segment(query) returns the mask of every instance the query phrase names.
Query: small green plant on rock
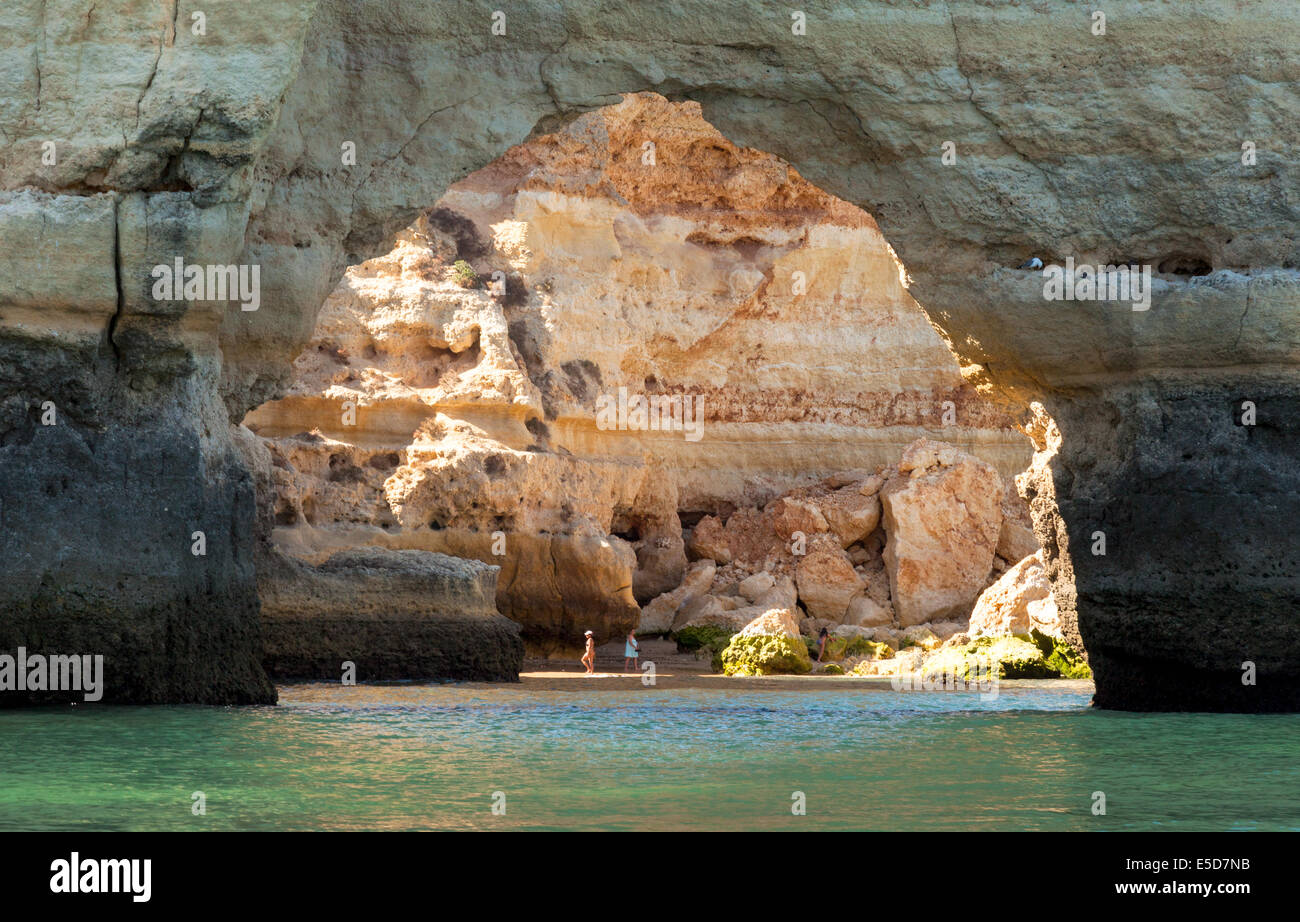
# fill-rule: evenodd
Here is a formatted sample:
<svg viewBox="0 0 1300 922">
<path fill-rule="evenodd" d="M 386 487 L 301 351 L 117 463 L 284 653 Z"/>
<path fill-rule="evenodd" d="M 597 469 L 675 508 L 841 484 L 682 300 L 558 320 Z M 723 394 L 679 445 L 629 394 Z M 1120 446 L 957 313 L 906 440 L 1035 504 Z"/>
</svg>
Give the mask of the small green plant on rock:
<svg viewBox="0 0 1300 922">
<path fill-rule="evenodd" d="M 472 266 L 466 261 L 462 259 L 454 263 L 452 268 L 456 275 L 456 279 L 457 283 L 466 288 L 471 288 L 476 286 L 478 282 L 478 275 Z"/>
</svg>

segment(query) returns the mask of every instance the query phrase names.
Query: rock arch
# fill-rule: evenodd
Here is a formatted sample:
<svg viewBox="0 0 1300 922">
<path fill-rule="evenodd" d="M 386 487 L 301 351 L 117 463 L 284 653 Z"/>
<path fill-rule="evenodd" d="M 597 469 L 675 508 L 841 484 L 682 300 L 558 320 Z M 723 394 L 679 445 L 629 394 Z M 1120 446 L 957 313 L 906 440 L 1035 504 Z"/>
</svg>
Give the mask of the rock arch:
<svg viewBox="0 0 1300 922">
<path fill-rule="evenodd" d="M 429 19 L 427 4 L 292 0 L 213 10 L 205 37 L 188 33 L 168 11 L 130 0 L 87 23 L 47 22 L 40 0 L 20 0 L 5 9 L 7 53 L 33 63 L 2 101 L 0 383 L 4 591 L 3 647 L 34 637 L 74 649 L 92 642 L 120 652 L 128 700 L 265 700 L 270 688 L 257 678 L 251 491 L 229 422 L 276 393 L 319 305 L 346 266 L 374 253 L 442 189 L 537 129 L 635 90 L 693 99 L 731 140 L 784 156 L 815 184 L 871 212 L 908 270 L 912 292 L 951 345 L 969 379 L 1036 422 L 1041 451 L 1033 503 L 1061 608 L 1076 612 L 1105 707 L 1294 710 L 1300 693 L 1286 673 L 1300 658 L 1298 603 L 1297 318 L 1295 151 L 1300 11 L 1241 12 L 1225 24 L 1211 2 L 1162 7 L 1121 1 L 1101 37 L 1069 2 L 992 10 L 976 2 L 810 8 L 805 35 L 793 35 L 786 12 L 735 0 L 694 8 L 527 3 L 511 6 L 504 35 L 493 35 L 487 9 L 460 5 Z M 1212 274 L 1157 277 L 1149 311 L 1100 302 L 1043 302 L 1041 276 L 1011 268 L 1030 255 L 1104 265 L 1129 260 L 1152 264 L 1192 249 Z M 153 301 L 149 268 L 167 258 L 262 266 L 262 309 L 245 314 L 220 303 Z M 225 538 L 217 560 L 186 560 L 175 548 L 200 521 Z M 66 428 L 40 428 L 28 410 L 48 398 L 65 409 Z M 63 151 L 54 165 L 40 158 L 47 140 Z M 1254 425 L 1239 425 L 1244 400 L 1256 406 Z M 1092 554 L 1094 532 L 1106 532 L 1107 554 Z M 1244 662 L 1256 664 L 1256 685 L 1241 683 Z M 939 161 L 946 140 L 958 155 L 950 167 Z M 351 141 L 359 155 L 350 166 L 340 152 Z"/>
</svg>

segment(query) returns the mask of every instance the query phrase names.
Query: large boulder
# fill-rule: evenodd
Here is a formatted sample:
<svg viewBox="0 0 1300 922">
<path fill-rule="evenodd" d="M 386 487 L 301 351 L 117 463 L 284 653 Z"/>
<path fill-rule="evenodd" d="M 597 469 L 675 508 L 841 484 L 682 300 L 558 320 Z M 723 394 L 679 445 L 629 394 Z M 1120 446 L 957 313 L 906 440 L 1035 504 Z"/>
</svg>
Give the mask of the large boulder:
<svg viewBox="0 0 1300 922">
<path fill-rule="evenodd" d="M 772 586 L 755 599 L 753 606 L 766 609 L 776 608 L 795 609 L 797 598 L 796 588 L 792 580 L 788 577 L 782 577 L 774 582 Z"/>
<path fill-rule="evenodd" d="M 1031 526 L 1006 516 L 1001 527 L 996 550 L 997 556 L 1008 562 L 1019 561 L 1040 551 L 1040 546 Z"/>
<path fill-rule="evenodd" d="M 788 577 L 783 577 L 755 599 L 752 605 L 734 605 L 735 597 L 721 597 L 704 594 L 695 596 L 683 604 L 674 619 L 672 628 L 675 634 L 687 629 L 716 628 L 724 630 L 728 633 L 737 633 L 769 612 L 780 611 L 787 612 L 797 630 L 801 616 L 796 606 L 797 598 L 793 583 Z"/>
<path fill-rule="evenodd" d="M 790 541 L 798 533 L 809 536 L 826 531 L 831 527 L 819 506 L 810 500 L 792 496 L 783 496 L 773 501 L 766 510 L 771 519 L 774 533 L 785 541 Z"/>
<path fill-rule="evenodd" d="M 934 621 L 966 617 L 990 575 L 1002 523 L 1001 503 L 1004 490 L 999 473 L 990 465 L 945 443 L 920 438 L 906 449 L 899 465 L 899 473 L 881 491 L 887 541 L 883 556 L 889 578 L 892 602 L 900 624 L 904 627 Z"/>
<path fill-rule="evenodd" d="M 757 600 L 762 594 L 773 588 L 775 581 L 774 577 L 766 571 L 761 571 L 742 580 L 738 585 L 737 590 L 740 595 L 752 602 Z"/>
<path fill-rule="evenodd" d="M 876 493 L 877 477 L 859 484 L 851 484 L 819 498 L 816 505 L 830 530 L 836 535 L 842 546 L 846 548 L 864 539 L 876 528 L 880 519 L 881 505 Z"/>
<path fill-rule="evenodd" d="M 689 547 L 695 557 L 710 557 L 721 564 L 733 563 L 750 570 L 768 569 L 775 560 L 790 557 L 790 543 L 776 523 L 776 509 L 770 504 L 766 509 L 744 508 L 734 512 L 726 519 L 725 526 L 717 517 L 707 516 L 698 522 L 692 533 Z M 778 499 L 777 504 L 789 513 L 790 517 L 783 527 L 797 523 L 810 528 L 820 517 L 810 518 L 817 510 L 802 508 L 793 504 L 787 507 Z M 825 529 L 825 522 L 821 521 L 821 529 Z"/>
<path fill-rule="evenodd" d="M 708 594 L 701 594 L 692 597 L 683 603 L 674 617 L 672 629 L 678 630 L 689 625 L 718 624 L 726 624 L 738 621 L 742 624 L 746 622 L 730 615 L 735 610 L 724 607 L 718 598 Z"/>
<path fill-rule="evenodd" d="M 745 626 L 739 633 L 743 635 L 783 635 L 793 638 L 798 638 L 800 634 L 795 613 L 789 609 L 772 609 L 756 617 Z"/>
<path fill-rule="evenodd" d="M 806 646 L 798 632 L 795 613 L 788 609 L 774 609 L 758 616 L 733 637 L 720 656 L 726 675 L 756 676 L 776 674 L 801 674 L 809 672 L 813 666 Z"/>
<path fill-rule="evenodd" d="M 830 620 L 839 623 L 843 621 L 851 600 L 865 589 L 866 583 L 858 574 L 836 538 L 828 536 L 819 536 L 808 544 L 807 552 L 799 561 L 795 572 L 799 598 L 811 617 Z"/>
<path fill-rule="evenodd" d="M 856 596 L 850 600 L 843 622 L 846 625 L 869 628 L 893 624 L 893 614 L 890 609 L 880 604 L 866 594 Z"/>
<path fill-rule="evenodd" d="M 717 516 L 707 515 L 702 518 L 691 531 L 688 548 L 695 557 L 709 560 L 724 564 L 731 562 L 732 557 L 724 523 Z"/>
<path fill-rule="evenodd" d="M 684 579 L 678 587 L 655 598 L 642 608 L 637 629 L 638 634 L 650 634 L 665 633 L 671 629 L 677 612 L 690 599 L 707 593 L 712 584 L 717 569 L 714 561 L 705 559 L 691 564 L 687 570 Z"/>
<path fill-rule="evenodd" d="M 971 616 L 967 632 L 972 638 L 991 635 L 1025 634 L 1035 629 L 1047 635 L 1061 638 L 1063 634 L 1055 601 L 1043 564 L 1040 552 L 1025 558 L 1011 568 L 979 596 Z"/>
</svg>

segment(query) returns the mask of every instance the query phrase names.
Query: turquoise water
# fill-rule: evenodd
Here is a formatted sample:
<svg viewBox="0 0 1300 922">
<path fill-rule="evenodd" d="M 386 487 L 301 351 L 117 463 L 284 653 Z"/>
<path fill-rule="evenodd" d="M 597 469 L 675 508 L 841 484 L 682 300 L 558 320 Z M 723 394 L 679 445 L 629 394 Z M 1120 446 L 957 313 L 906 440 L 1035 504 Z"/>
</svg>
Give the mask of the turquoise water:
<svg viewBox="0 0 1300 922">
<path fill-rule="evenodd" d="M 715 689 L 542 690 L 523 685 L 286 686 L 277 708 L 88 708 L 0 712 L 0 829 L 148 830 L 377 829 L 721 829 L 1186 830 L 1300 829 L 1300 715 L 1144 715 L 1092 710 L 1086 682 L 1003 683 L 997 700 L 983 702 L 977 692 L 901 692 L 828 681 L 825 690 Z M 203 790 L 208 813 L 192 815 L 191 794 Z M 1092 815 L 1094 791 L 1105 792 L 1107 815 Z M 493 791 L 504 791 L 506 815 L 492 815 Z M 806 795 L 806 816 L 791 813 L 795 790 Z"/>
</svg>

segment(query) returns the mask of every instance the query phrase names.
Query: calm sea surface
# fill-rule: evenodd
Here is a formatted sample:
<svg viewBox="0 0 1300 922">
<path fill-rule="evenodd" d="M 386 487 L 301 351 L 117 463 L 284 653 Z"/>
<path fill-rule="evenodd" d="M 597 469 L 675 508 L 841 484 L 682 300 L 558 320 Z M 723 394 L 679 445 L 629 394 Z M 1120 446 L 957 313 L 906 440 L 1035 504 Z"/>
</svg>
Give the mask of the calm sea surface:
<svg viewBox="0 0 1300 922">
<path fill-rule="evenodd" d="M 704 829 L 1203 830 L 1300 829 L 1300 715 L 1129 714 L 1092 710 L 1087 682 L 1003 683 L 997 700 L 983 701 L 977 692 L 897 692 L 828 681 L 825 690 L 602 689 L 548 690 L 475 684 L 374 686 L 300 685 L 283 687 L 278 708 L 152 707 L 0 711 L 0 829 L 216 830 L 485 829 Z M 1105 792 L 1106 816 L 1092 815 L 1093 792 Z M 205 794 L 207 815 L 193 816 L 191 795 Z M 806 816 L 791 815 L 796 791 L 804 793 Z M 505 815 L 493 815 L 493 792 L 504 792 Z"/>
</svg>

